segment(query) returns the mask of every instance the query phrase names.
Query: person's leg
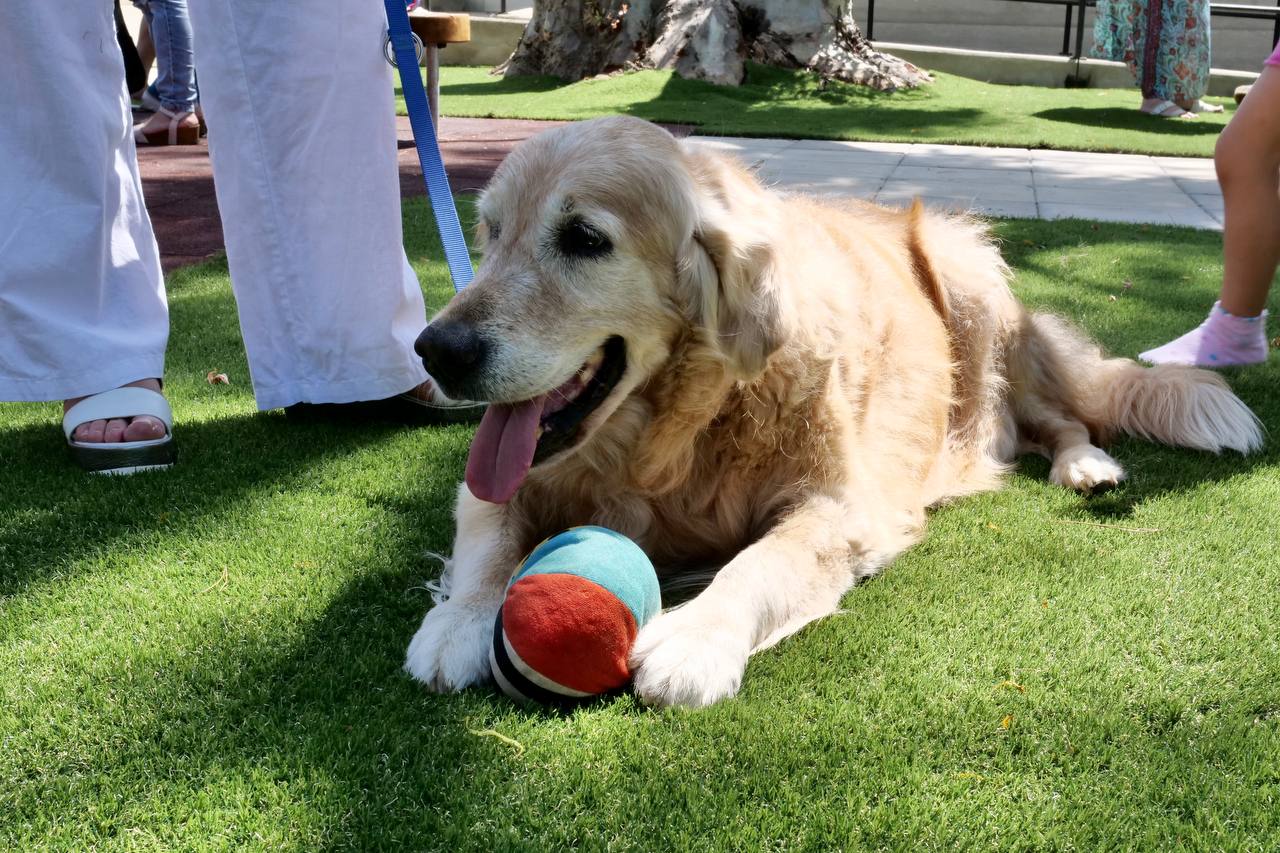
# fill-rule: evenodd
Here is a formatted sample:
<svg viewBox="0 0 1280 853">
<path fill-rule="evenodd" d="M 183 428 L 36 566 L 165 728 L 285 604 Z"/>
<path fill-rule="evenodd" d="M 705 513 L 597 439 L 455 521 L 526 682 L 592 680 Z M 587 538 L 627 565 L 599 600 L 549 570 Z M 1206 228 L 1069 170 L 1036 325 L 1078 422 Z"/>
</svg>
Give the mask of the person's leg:
<svg viewBox="0 0 1280 853">
<path fill-rule="evenodd" d="M 1183 30 L 1183 21 L 1175 20 L 1173 0 L 1145 0 L 1135 4 L 1134 15 L 1135 39 L 1133 69 L 1143 96 L 1140 111 L 1163 118 L 1195 118 L 1194 114 L 1178 101 L 1177 76 L 1169 73 L 1176 63 L 1174 53 Z"/>
<path fill-rule="evenodd" d="M 192 32 L 186 0 L 144 0 L 146 17 L 156 56 L 157 70 L 156 88 L 161 105 L 172 112 L 191 112 L 197 103 Z"/>
<path fill-rule="evenodd" d="M 133 145 L 123 63 L 115 44 L 112 6 L 92 3 L 83 14 L 69 16 L 59 4 L 23 3 L 8 9 L 0 33 L 0 54 L 6 57 L 6 72 L 0 76 L 0 115 L 23 117 L 21 121 L 0 121 L 0 181 L 5 199 L 0 212 L 0 399 L 19 401 L 71 400 L 128 384 L 153 381 L 162 375 L 168 331 L 168 315 L 157 247 L 143 202 Z M 153 438 L 158 421 L 143 419 L 86 425 L 76 439 L 124 438 L 132 441 Z"/>
<path fill-rule="evenodd" d="M 197 102 L 191 28 L 186 0 L 141 0 L 140 5 L 144 12 L 155 49 L 158 75 L 155 90 L 162 109 L 137 128 L 134 139 L 141 144 L 174 144 L 178 142 L 193 144 L 199 140 L 199 122 L 194 113 Z M 176 128 L 186 128 L 182 134 Z"/>
<path fill-rule="evenodd" d="M 1224 275 L 1220 299 L 1203 325 L 1166 345 L 1141 354 L 1140 358 L 1153 363 L 1174 363 L 1219 366 L 1259 363 L 1268 356 L 1264 306 L 1280 259 L 1280 68 L 1268 66 L 1219 138 L 1214 158 L 1224 198 Z"/>
<path fill-rule="evenodd" d="M 1237 316 L 1256 316 L 1263 310 L 1280 256 L 1280 67 L 1267 66 L 1219 139 L 1215 153 L 1215 163 L 1224 198 L 1224 277 L 1221 298 L 1222 307 Z"/>
<path fill-rule="evenodd" d="M 411 346 L 425 322 L 423 297 L 403 250 L 391 71 L 380 52 L 386 27 L 382 5 L 364 0 L 333 0 L 320 12 L 296 3 L 265 3 L 258 0 L 204 0 L 191 6 L 203 104 L 210 129 L 210 148 L 231 273 L 258 406 L 264 410 L 299 403 L 338 403 L 385 398 L 418 387 L 427 377 Z"/>
<path fill-rule="evenodd" d="M 1222 111 L 1221 107 L 1211 107 L 1205 103 L 1206 109 L 1201 109 L 1201 98 L 1208 92 L 1211 63 L 1211 37 L 1209 0 L 1186 0 L 1182 2 L 1169 2 L 1162 3 L 1162 29 L 1163 33 L 1158 70 L 1160 87 L 1168 98 L 1182 108 L 1193 113 Z"/>
<path fill-rule="evenodd" d="M 127 87 L 130 92 L 138 92 L 146 87 L 148 71 L 144 68 L 137 48 L 128 30 L 124 20 L 120 5 L 121 0 L 115 0 L 113 11 L 118 43 L 122 52 L 125 67 Z"/>
<path fill-rule="evenodd" d="M 145 20 L 145 10 L 144 12 L 144 20 L 140 30 L 137 45 L 138 55 L 144 70 L 149 78 L 151 69 L 156 59 L 156 52 L 150 29 L 149 23 Z M 133 4 L 140 10 L 144 10 L 146 0 L 133 0 Z M 137 95 L 137 90 L 133 90 L 133 94 Z"/>
</svg>

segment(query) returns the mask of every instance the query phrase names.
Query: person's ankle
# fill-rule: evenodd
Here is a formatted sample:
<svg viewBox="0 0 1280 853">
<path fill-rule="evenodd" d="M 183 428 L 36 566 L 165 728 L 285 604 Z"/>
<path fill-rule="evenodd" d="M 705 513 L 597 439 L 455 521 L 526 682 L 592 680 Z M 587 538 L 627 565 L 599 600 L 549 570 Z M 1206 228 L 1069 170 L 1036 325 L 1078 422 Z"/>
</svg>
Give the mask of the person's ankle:
<svg viewBox="0 0 1280 853">
<path fill-rule="evenodd" d="M 1210 312 L 1209 322 L 1216 327 L 1218 331 L 1236 338 L 1265 337 L 1265 329 L 1267 313 L 1264 309 L 1256 314 L 1240 314 L 1229 311 L 1219 302 L 1215 302 Z"/>
<path fill-rule="evenodd" d="M 162 382 L 157 378 L 147 378 L 126 383 L 117 387 L 139 387 L 154 391 L 158 393 L 162 393 Z M 75 397 L 64 400 L 64 413 L 72 407 L 83 400 L 100 392 L 95 392 L 95 394 L 84 395 L 79 397 Z M 105 391 L 114 389 L 102 389 Z"/>
<path fill-rule="evenodd" d="M 1224 300 L 1219 300 L 1214 303 L 1213 310 L 1218 311 L 1233 317 L 1248 320 L 1255 320 L 1266 314 L 1265 308 L 1258 307 L 1255 311 L 1251 305 Z"/>
</svg>

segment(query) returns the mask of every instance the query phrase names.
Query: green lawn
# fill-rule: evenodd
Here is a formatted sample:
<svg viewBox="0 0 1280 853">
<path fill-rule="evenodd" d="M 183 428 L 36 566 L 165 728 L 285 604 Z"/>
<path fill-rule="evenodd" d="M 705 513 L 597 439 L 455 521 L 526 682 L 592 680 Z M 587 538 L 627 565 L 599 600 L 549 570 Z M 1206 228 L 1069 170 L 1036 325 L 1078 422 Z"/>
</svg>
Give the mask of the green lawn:
<svg viewBox="0 0 1280 853">
<path fill-rule="evenodd" d="M 1061 89 L 997 85 L 939 73 L 935 84 L 922 89 L 886 94 L 839 83 L 821 87 L 811 75 L 751 65 L 746 84 L 735 88 L 685 80 L 669 72 L 645 71 L 567 85 L 553 78 L 503 78 L 491 76 L 487 68 L 449 67 L 442 69 L 441 104 L 446 116 L 545 119 L 581 119 L 622 113 L 662 122 L 692 124 L 702 134 L 944 143 L 1138 153 L 1183 156 L 1211 156 L 1217 135 L 1235 109 L 1231 99 L 1208 99 L 1229 106 L 1228 113 L 1189 121 L 1166 120 L 1140 114 L 1138 90 Z"/>
<path fill-rule="evenodd" d="M 1110 494 L 1089 500 L 1048 485 L 1044 461 L 1027 458 L 1004 490 L 938 510 L 926 541 L 845 599 L 845 610 L 751 660 L 741 697 L 705 711 L 648 711 L 626 698 L 566 716 L 521 709 L 484 688 L 445 698 L 424 693 L 398 670 L 404 650 L 430 600 L 422 585 L 438 568 L 424 553 L 449 548 L 451 495 L 461 473 L 470 430 L 306 425 L 254 412 L 225 266 L 213 262 L 172 276 L 173 335 L 167 388 L 180 418 L 181 463 L 173 471 L 118 479 L 83 476 L 63 458 L 56 406 L 0 405 L 0 849 L 582 850 L 785 849 L 1276 849 L 1280 844 L 1280 533 L 1280 444 L 1253 458 L 1199 454 L 1124 440 L 1114 450 L 1133 480 Z M 1114 350 L 1130 354 L 1194 323 L 1212 298 L 1221 270 L 1218 234 L 1167 228 L 1006 221 L 998 226 L 1024 298 L 1079 320 Z M 410 254 L 434 305 L 450 292 L 422 201 L 407 204 Z M 1280 362 L 1235 373 L 1231 382 L 1273 430 L 1280 421 Z M 205 384 L 210 369 L 228 372 L 231 386 Z"/>
</svg>

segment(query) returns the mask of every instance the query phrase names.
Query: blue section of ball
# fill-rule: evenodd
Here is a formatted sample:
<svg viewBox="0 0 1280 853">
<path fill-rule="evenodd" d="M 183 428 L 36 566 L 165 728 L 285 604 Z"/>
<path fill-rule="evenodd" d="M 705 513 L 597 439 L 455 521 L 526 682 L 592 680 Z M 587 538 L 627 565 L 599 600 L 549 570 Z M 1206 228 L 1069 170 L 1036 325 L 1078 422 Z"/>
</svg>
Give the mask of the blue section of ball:
<svg viewBox="0 0 1280 853">
<path fill-rule="evenodd" d="M 662 610 L 658 579 L 651 562 L 640 547 L 630 539 L 612 530 L 597 526 L 584 526 L 571 529 L 548 539 L 533 550 L 512 578 L 511 583 L 530 574 L 558 573 L 578 575 L 600 585 L 614 594 L 631 610 L 638 628 Z"/>
</svg>

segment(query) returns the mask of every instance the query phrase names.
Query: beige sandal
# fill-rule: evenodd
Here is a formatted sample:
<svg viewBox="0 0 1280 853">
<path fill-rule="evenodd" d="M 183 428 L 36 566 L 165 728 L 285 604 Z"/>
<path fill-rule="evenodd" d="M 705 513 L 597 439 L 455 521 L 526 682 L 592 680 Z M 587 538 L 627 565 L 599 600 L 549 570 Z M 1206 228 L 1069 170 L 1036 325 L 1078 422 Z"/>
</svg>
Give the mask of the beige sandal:
<svg viewBox="0 0 1280 853">
<path fill-rule="evenodd" d="M 180 145 L 194 145 L 199 143 L 200 135 L 199 121 L 189 124 L 181 123 L 188 118 L 196 118 L 193 112 L 175 113 L 161 107 L 150 119 L 134 128 L 134 139 L 136 144 L 151 146 Z M 148 129 L 157 115 L 169 118 L 167 126 L 156 129 Z"/>
</svg>

